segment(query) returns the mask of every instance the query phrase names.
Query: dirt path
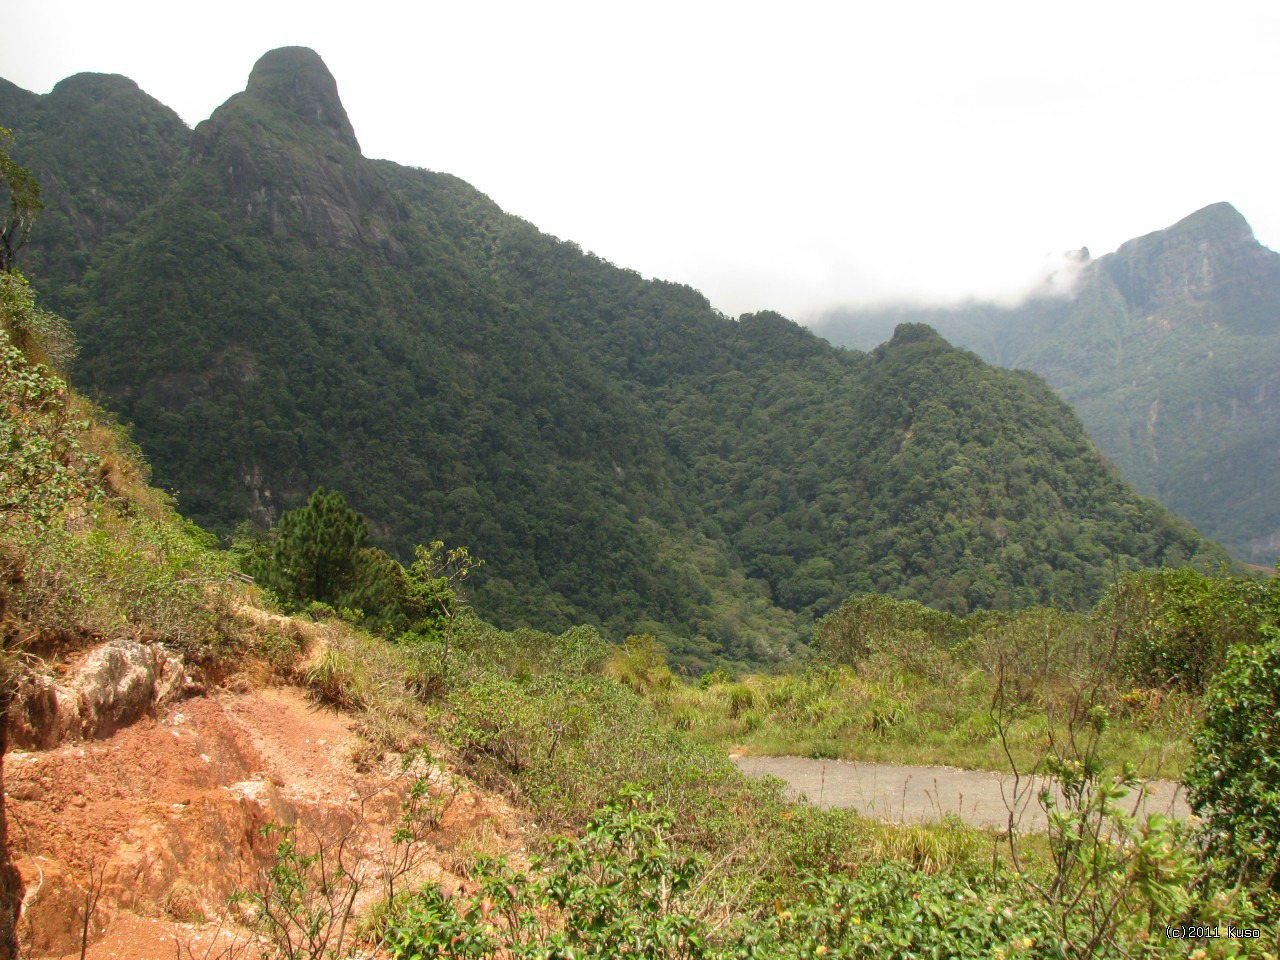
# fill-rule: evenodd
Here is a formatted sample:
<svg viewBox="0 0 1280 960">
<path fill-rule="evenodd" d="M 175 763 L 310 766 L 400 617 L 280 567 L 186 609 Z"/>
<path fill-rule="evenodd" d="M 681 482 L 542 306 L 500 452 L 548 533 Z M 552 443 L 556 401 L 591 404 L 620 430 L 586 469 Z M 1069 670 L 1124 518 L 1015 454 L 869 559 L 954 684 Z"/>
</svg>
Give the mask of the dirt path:
<svg viewBox="0 0 1280 960">
<path fill-rule="evenodd" d="M 357 912 L 378 897 L 408 779 L 394 757 L 370 771 L 357 771 L 350 758 L 357 741 L 351 716 L 317 706 L 295 687 L 274 687 L 237 693 L 224 689 L 173 705 L 159 717 L 144 719 L 102 740 L 68 742 L 47 751 L 12 751 L 4 758 L 12 853 L 27 887 L 23 929 L 24 953 L 31 958 L 77 956 L 81 947 L 83 904 L 90 887 L 102 893 L 90 919 L 88 960 L 154 960 L 230 956 L 251 960 L 265 949 L 249 931 L 219 924 L 233 889 L 252 889 L 272 859 L 277 838 L 262 836 L 262 828 L 271 822 L 297 824 L 302 839 L 345 837 L 364 882 Z M 455 882 L 453 850 L 462 843 L 488 843 L 499 853 L 521 842 L 517 818 L 501 799 L 461 785 L 444 813 L 440 829 L 426 839 L 413 881 Z"/>
<path fill-rule="evenodd" d="M 768 757 L 734 756 L 739 769 L 751 776 L 774 776 L 786 782 L 795 794 L 804 796 L 821 807 L 850 807 L 865 815 L 893 822 L 934 822 L 949 814 L 958 814 L 966 823 L 983 828 L 1006 828 L 1011 806 L 1018 811 L 1017 823 L 1023 830 L 1044 830 L 1047 821 L 1037 801 L 1043 780 L 1023 781 L 1015 787 L 1013 775 L 954 768 L 820 760 L 796 757 Z M 1190 811 L 1177 782 L 1157 780 L 1147 782 L 1141 797 L 1135 792 L 1126 802 L 1126 808 L 1186 817 Z"/>
</svg>

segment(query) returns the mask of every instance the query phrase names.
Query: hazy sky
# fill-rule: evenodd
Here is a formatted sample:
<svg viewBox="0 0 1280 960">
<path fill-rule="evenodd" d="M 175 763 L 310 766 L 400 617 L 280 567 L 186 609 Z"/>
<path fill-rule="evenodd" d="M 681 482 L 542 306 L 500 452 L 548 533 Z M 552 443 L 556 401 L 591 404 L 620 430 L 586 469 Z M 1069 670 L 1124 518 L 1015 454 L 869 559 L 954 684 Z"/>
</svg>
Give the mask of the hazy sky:
<svg viewBox="0 0 1280 960">
<path fill-rule="evenodd" d="M 830 305 L 885 299 L 1010 295 L 1033 280 L 1054 253 L 1087 245 L 1095 257 L 1219 199 L 1235 203 L 1265 245 L 1280 248 L 1280 3 L 1270 0 L 1011 2 L 664 2 L 384 2 L 331 3 L 38 0 L 7 14 L 0 76 L 41 94 L 72 72 L 123 73 L 194 125 L 244 85 L 255 59 L 277 45 L 310 45 L 333 72 L 365 154 L 460 175 L 509 211 L 620 265 L 698 287 L 726 314 L 771 307 L 803 321 Z"/>
</svg>

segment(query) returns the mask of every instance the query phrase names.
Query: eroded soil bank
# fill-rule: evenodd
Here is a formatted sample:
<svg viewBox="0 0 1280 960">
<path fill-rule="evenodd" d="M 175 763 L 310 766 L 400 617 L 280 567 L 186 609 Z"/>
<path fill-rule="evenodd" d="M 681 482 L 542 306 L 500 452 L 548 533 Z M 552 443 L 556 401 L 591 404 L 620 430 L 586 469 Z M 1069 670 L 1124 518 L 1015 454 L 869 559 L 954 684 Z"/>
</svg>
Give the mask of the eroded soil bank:
<svg viewBox="0 0 1280 960">
<path fill-rule="evenodd" d="M 237 889 L 252 889 L 272 862 L 279 836 L 263 830 L 271 824 L 295 825 L 300 837 L 343 841 L 363 875 L 357 914 L 380 896 L 409 777 L 392 757 L 376 769 L 358 769 L 352 760 L 357 739 L 350 716 L 316 704 L 296 687 L 239 687 L 179 701 L 100 739 L 72 739 L 49 749 L 13 750 L 4 758 L 11 854 L 24 882 L 26 899 L 19 932 L 25 957 L 79 956 L 86 903 L 90 903 L 88 960 L 234 956 L 246 960 L 268 948 L 248 930 L 226 922 L 229 896 Z M 448 793 L 438 829 L 426 838 L 408 881 L 458 884 L 457 866 L 481 846 L 488 852 L 518 851 L 525 841 L 517 818 L 505 802 L 435 768 L 430 771 L 433 794 Z"/>
</svg>

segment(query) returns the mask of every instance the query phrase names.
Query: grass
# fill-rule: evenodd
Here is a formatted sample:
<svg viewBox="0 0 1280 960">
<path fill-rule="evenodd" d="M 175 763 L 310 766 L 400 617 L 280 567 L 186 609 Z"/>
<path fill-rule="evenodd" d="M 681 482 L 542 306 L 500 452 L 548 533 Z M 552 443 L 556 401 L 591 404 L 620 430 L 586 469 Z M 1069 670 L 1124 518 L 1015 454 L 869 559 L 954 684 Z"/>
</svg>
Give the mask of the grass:
<svg viewBox="0 0 1280 960">
<path fill-rule="evenodd" d="M 1011 767 L 992 710 L 993 680 L 980 669 L 940 681 L 886 669 L 862 671 L 842 668 L 775 676 L 757 674 L 704 687 L 677 683 L 649 697 L 664 720 L 699 742 L 752 754 L 950 766 L 1001 771 Z M 1117 773 L 1126 761 L 1134 764 L 1143 777 L 1178 777 L 1189 758 L 1189 735 L 1199 717 L 1195 702 L 1187 696 L 1138 690 L 1114 698 L 1103 761 Z M 1063 737 L 1063 723 L 1053 721 L 1054 709 L 1028 709 L 1013 718 L 1007 730 L 1007 744 L 1020 769 L 1031 770 L 1046 753 L 1051 732 Z"/>
</svg>

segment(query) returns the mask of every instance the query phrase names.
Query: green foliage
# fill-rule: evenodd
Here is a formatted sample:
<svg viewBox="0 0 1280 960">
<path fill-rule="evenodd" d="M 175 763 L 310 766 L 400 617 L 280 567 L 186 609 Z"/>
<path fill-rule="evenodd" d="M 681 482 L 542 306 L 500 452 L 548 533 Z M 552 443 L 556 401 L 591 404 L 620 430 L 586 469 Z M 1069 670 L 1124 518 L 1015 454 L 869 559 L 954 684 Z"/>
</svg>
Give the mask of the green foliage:
<svg viewBox="0 0 1280 960">
<path fill-rule="evenodd" d="M 322 486 L 312 494 L 306 506 L 283 514 L 278 525 L 270 563 L 260 574 L 263 583 L 282 599 L 296 606 L 303 606 L 313 600 L 337 607 L 356 586 L 360 553 L 369 538 L 365 520 L 347 505 L 338 491 L 326 492 Z"/>
<path fill-rule="evenodd" d="M 1136 682 L 1162 687 L 1179 686 L 1196 692 L 1202 690 L 1221 665 L 1229 647 L 1252 639 L 1263 624 L 1274 623 L 1280 609 L 1276 579 L 1208 577 L 1189 569 L 1139 572 L 1122 576 L 1100 605 L 1101 616 L 1112 620 L 1118 639 L 1125 649 L 1126 671 Z"/>
<path fill-rule="evenodd" d="M 1082 265 L 1072 296 L 1032 297 L 1015 307 L 978 304 L 833 315 L 820 331 L 834 342 L 866 349 L 888 338 L 896 323 L 930 323 L 953 343 L 975 350 L 989 363 L 1039 372 L 1071 403 L 1102 452 L 1140 492 L 1156 497 L 1239 557 L 1270 566 L 1277 558 L 1271 532 L 1280 527 L 1280 501 L 1273 495 L 1277 440 L 1272 373 L 1280 362 L 1280 331 L 1276 304 L 1280 301 L 1280 255 L 1258 245 L 1243 217 L 1227 204 L 1213 204 L 1169 228 L 1128 242 L 1114 253 Z"/>
<path fill-rule="evenodd" d="M 0 127 L 0 185 L 8 195 L 8 211 L 0 225 L 0 273 L 13 271 L 16 256 L 27 240 L 32 224 L 42 207 L 39 186 L 31 172 L 14 161 L 6 147 L 12 143 L 13 135 L 8 129 Z"/>
<path fill-rule="evenodd" d="M 1121 910 L 1106 937 L 1096 937 L 1088 916 L 1074 904 L 1050 904 L 1028 896 L 1024 879 L 1009 870 L 970 864 L 925 872 L 901 861 L 865 862 L 855 870 L 805 874 L 788 892 L 745 914 L 724 916 L 706 886 L 714 879 L 700 859 L 679 850 L 672 819 L 649 798 L 625 788 L 621 797 L 591 816 L 581 838 L 554 840 L 526 874 L 495 861 L 478 862 L 467 891 L 452 896 L 430 886 L 396 905 L 396 919 L 386 938 L 393 957 L 401 959 L 437 957 L 600 957 L 813 958 L 1026 957 L 1031 958 L 1157 956 L 1179 956 L 1184 943 L 1164 936 L 1164 923 L 1185 920 L 1186 899 L 1160 903 L 1160 925 Z M 1143 844 L 1140 862 L 1154 854 L 1161 861 L 1190 855 L 1185 844 L 1172 851 L 1164 838 L 1157 845 Z M 1125 889 L 1139 898 L 1154 896 L 1160 885 L 1136 876 Z"/>
<path fill-rule="evenodd" d="M 163 486 L 179 490 L 184 512 L 221 533 L 301 505 L 316 486 L 347 491 L 388 558 L 403 563 L 429 538 L 467 544 L 499 573 L 476 585 L 472 602 L 499 625 L 560 631 L 589 622 L 611 640 L 649 632 L 672 652 L 671 664 L 694 673 L 784 659 L 811 624 L 852 593 L 883 592 L 957 613 L 1049 603 L 1088 607 L 1120 570 L 1203 558 L 1213 551 L 1155 504 L 1135 498 L 1100 461 L 1072 415 L 1035 379 L 996 371 L 918 328 L 871 356 L 838 351 L 776 313 L 724 318 L 692 289 L 648 280 L 538 232 L 454 178 L 360 157 L 331 81 L 313 54 L 281 54 L 256 68 L 251 84 L 190 137 L 191 163 L 163 163 L 168 128 L 155 116 L 147 126 L 156 149 L 123 164 L 123 145 L 104 149 L 105 183 L 80 159 L 92 153 L 55 114 L 88 123 L 127 95 L 37 97 L 23 139 L 34 137 L 42 165 L 58 168 L 76 205 L 107 196 L 127 220 L 112 242 L 92 242 L 72 223 L 45 250 L 85 348 L 79 375 L 133 423 Z M 387 599 L 318 597 L 337 608 L 387 611 Z M 307 88 L 324 109 L 299 112 L 292 97 Z M 372 624 L 379 630 L 403 629 L 407 615 Z"/>
<path fill-rule="evenodd" d="M 1057 957 L 1062 945 L 1048 912 L 1020 896 L 1019 887 L 1008 877 L 982 880 L 957 872 L 923 874 L 904 864 L 889 862 L 865 867 L 852 876 L 834 875 L 810 879 L 800 900 L 780 906 L 760 937 L 767 945 L 761 953 L 781 958 L 820 957 L 889 957 L 893 958 L 1002 956 Z"/>
<path fill-rule="evenodd" d="M 86 498 L 92 485 L 88 473 L 94 462 L 80 450 L 79 434 L 87 425 L 75 417 L 72 399 L 66 383 L 41 364 L 31 362 L 30 353 L 17 346 L 22 341 L 31 352 L 39 352 L 44 325 L 26 281 L 16 272 L 0 272 L 0 526 L 28 521 L 45 530 L 70 500 Z"/>
<path fill-rule="evenodd" d="M 468 548 L 464 546 L 447 549 L 442 541 L 436 540 L 426 547 L 419 545 L 415 547 L 415 560 L 406 575 L 407 592 L 406 605 L 418 616 L 409 628 L 411 640 L 428 638 L 439 642 L 441 670 L 448 672 L 456 625 L 467 603 L 464 585 L 473 572 L 483 564 L 482 560 L 471 557 Z"/>
<path fill-rule="evenodd" d="M 902 645 L 908 635 L 917 636 L 936 647 L 948 649 L 967 636 L 969 630 L 963 620 L 951 614 L 931 609 L 913 601 L 899 601 L 885 595 L 854 596 L 845 601 L 837 611 L 825 617 L 817 624 L 811 649 L 815 655 L 835 664 L 856 665 L 873 653 Z"/>
<path fill-rule="evenodd" d="M 614 648 L 605 669 L 606 674 L 622 683 L 635 692 L 642 694 L 670 688 L 673 678 L 667 663 L 667 654 L 661 644 L 650 634 L 630 635 L 622 645 Z"/>
<path fill-rule="evenodd" d="M 369 850 L 357 850 L 358 835 L 369 826 L 360 818 L 333 831 L 300 831 L 296 825 L 268 824 L 259 831 L 263 839 L 279 836 L 270 865 L 262 871 L 255 885 L 235 890 L 231 901 L 243 907 L 250 922 L 265 936 L 276 955 L 287 960 L 325 960 L 346 956 L 351 948 L 347 931 L 354 926 L 356 900 L 371 887 L 379 884 L 386 901 L 397 902 L 397 883 L 420 862 L 423 841 L 440 826 L 440 809 L 451 800 L 450 794 L 432 794 L 426 774 L 414 777 L 404 790 L 399 823 L 381 857 L 371 858 Z M 431 756 L 414 752 L 405 757 L 404 773 L 432 766 Z"/>
<path fill-rule="evenodd" d="M 222 628 L 228 615 L 225 559 L 210 551 L 214 542 L 205 532 L 174 514 L 166 498 L 145 486 L 146 468 L 126 440 L 35 357 L 68 357 L 74 352 L 59 319 L 38 309 L 31 289 L 17 272 L 0 272 L 0 527 L 5 532 L 0 557 L 0 603 L 6 649 L 34 649 L 55 658 L 92 637 L 143 636 L 168 642 L 196 661 L 214 658 L 228 646 Z"/>
<path fill-rule="evenodd" d="M 408 906 L 388 938 L 393 958 L 458 957 L 590 957 L 695 958 L 712 956 L 709 925 L 690 911 L 691 889 L 700 872 L 697 862 L 677 854 L 669 842 L 670 819 L 652 809 L 653 799 L 625 789 L 620 798 L 592 816 L 579 840 L 557 839 L 546 854 L 534 860 L 531 874 L 515 872 L 500 863 L 482 863 L 471 879 L 478 892 L 464 899 L 447 899 L 434 889 L 423 890 Z"/>
<path fill-rule="evenodd" d="M 1183 779 L 1193 806 L 1206 820 L 1206 837 L 1210 851 L 1220 859 L 1216 868 L 1227 880 L 1268 886 L 1274 895 L 1280 896 L 1280 737 L 1280 630 L 1268 625 L 1255 642 L 1237 644 L 1229 650 L 1225 663 L 1208 690 L 1203 729 L 1196 735 L 1194 760 Z"/>
<path fill-rule="evenodd" d="M 766 754 L 952 765 L 1001 770 L 1013 759 L 1025 769 L 1035 767 L 1055 738 L 1067 738 L 1078 687 L 1088 677 L 1092 705 L 1103 704 L 1113 717 L 1101 764 L 1116 774 L 1130 761 L 1147 776 L 1176 776 L 1189 754 L 1189 735 L 1199 719 L 1194 695 L 1178 686 L 1135 681 L 1128 635 L 1148 635 L 1161 628 L 1157 608 L 1132 608 L 1128 620 L 1118 621 L 1110 600 L 1089 614 L 1037 608 L 1008 613 L 981 612 L 962 619 L 912 603 L 885 597 L 854 597 L 818 624 L 811 663 L 792 672 L 675 684 L 646 694 L 655 708 L 672 725 L 697 740 Z M 1223 580 L 1221 590 L 1245 589 L 1244 604 L 1222 607 L 1221 632 L 1246 631 L 1272 608 L 1271 586 L 1253 581 Z M 993 704 L 1004 712 L 1004 737 L 992 714 Z"/>
<path fill-rule="evenodd" d="M 224 558 L 199 541 L 172 515 L 156 519 L 133 515 L 112 503 L 101 503 L 80 519 L 73 531 L 61 525 L 12 533 L 10 562 L 21 572 L 8 600 L 21 635 L 34 639 L 47 629 L 51 635 L 92 636 L 147 635 L 166 641 L 198 660 L 213 656 L 227 641 L 222 629 L 227 613 L 227 565 Z"/>
<path fill-rule="evenodd" d="M 16 271 L 0 272 L 0 326 L 10 346 L 17 349 L 33 367 L 43 364 L 56 369 L 64 369 L 76 353 L 74 341 L 66 320 L 36 306 L 34 292 L 25 278 Z"/>
</svg>

